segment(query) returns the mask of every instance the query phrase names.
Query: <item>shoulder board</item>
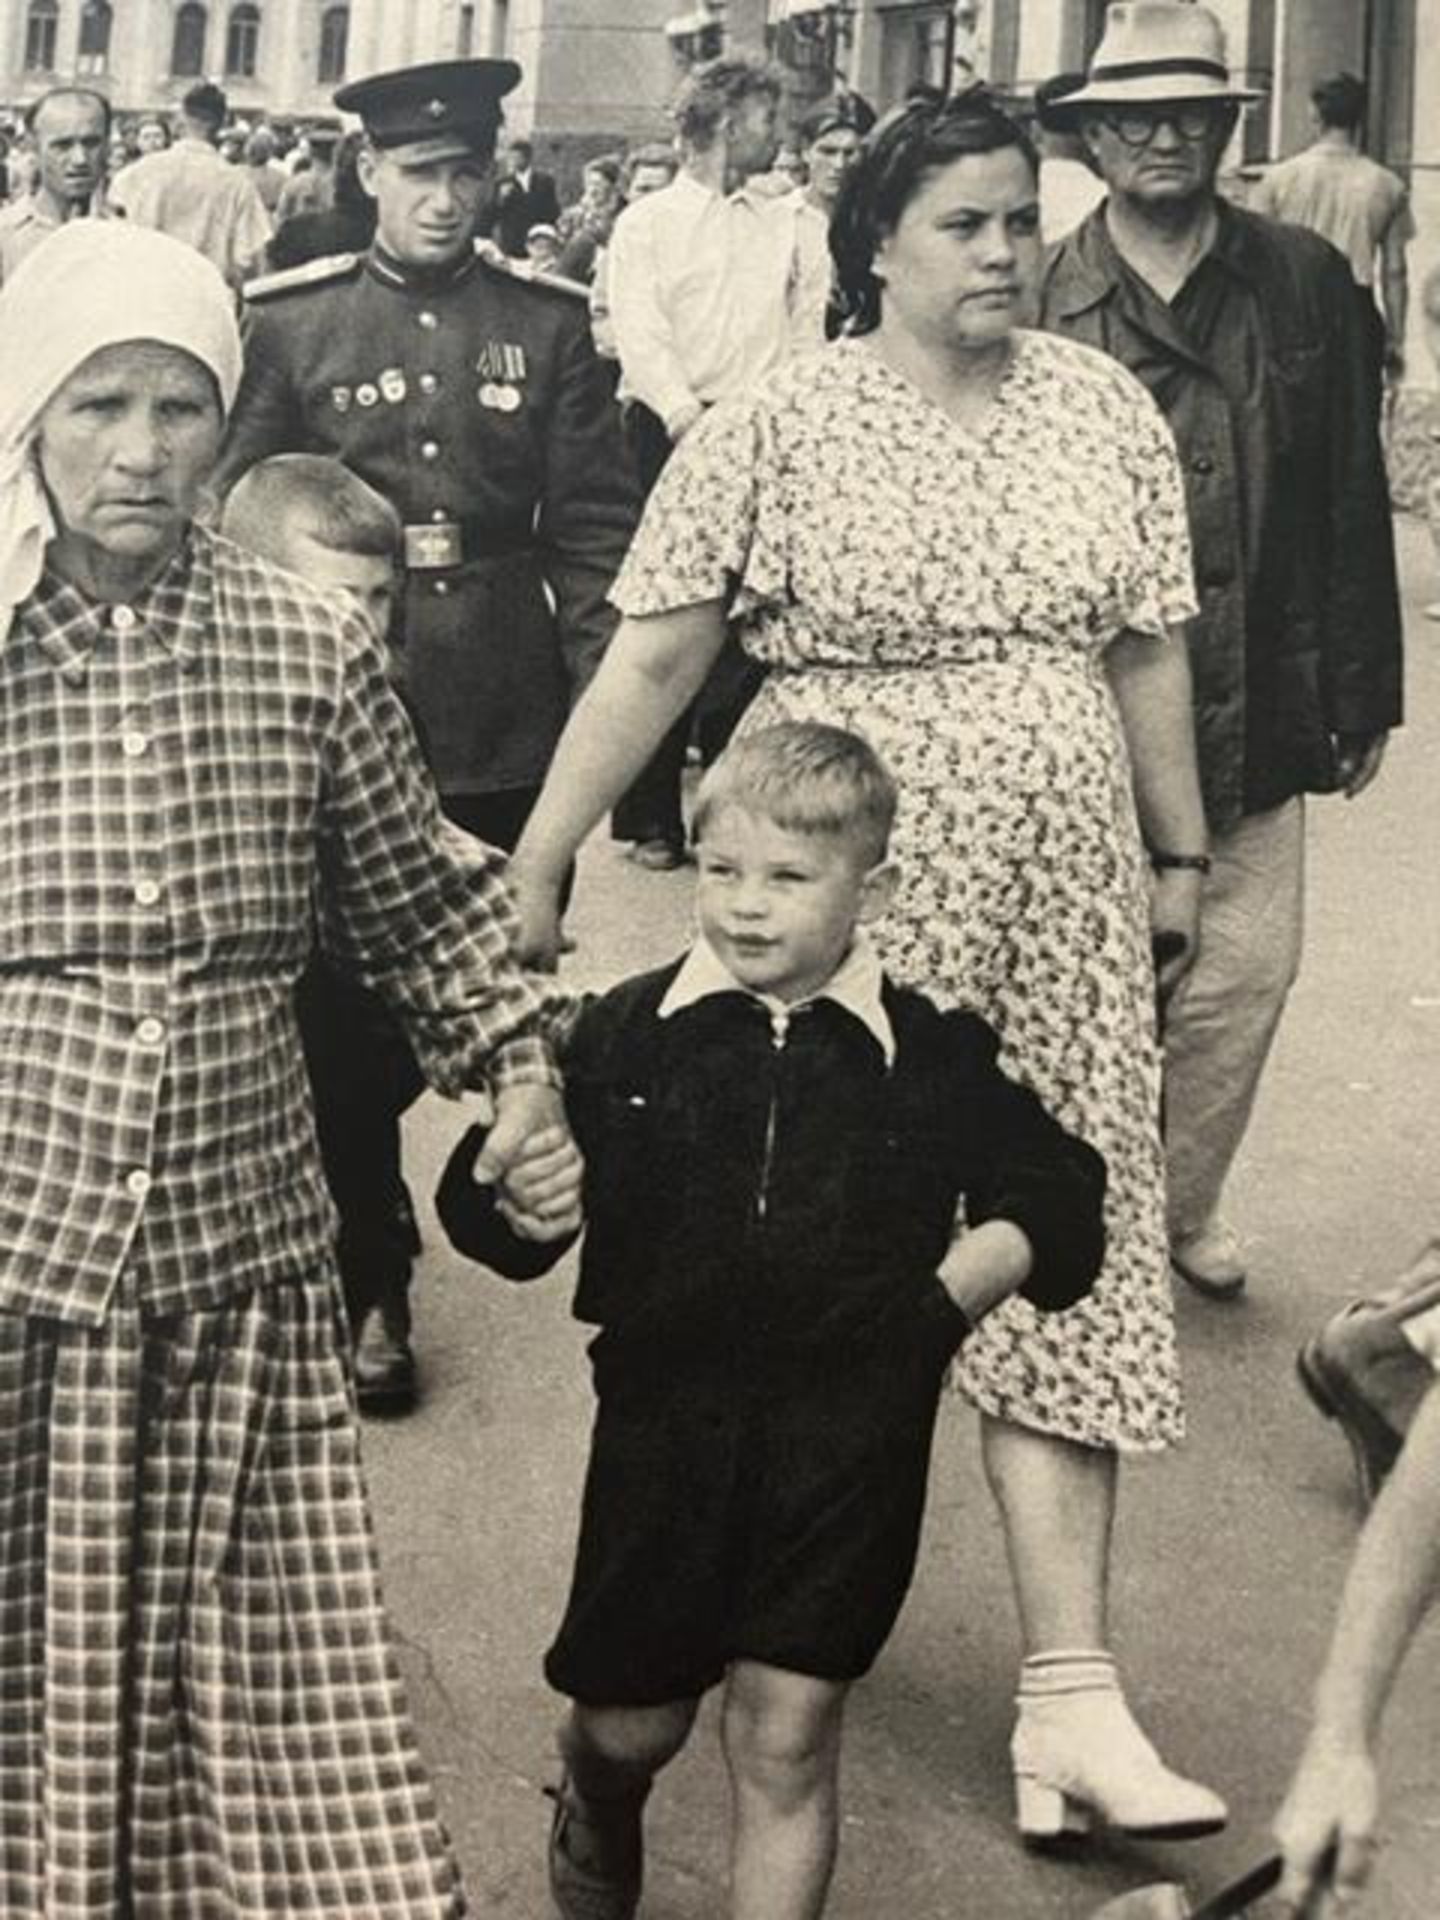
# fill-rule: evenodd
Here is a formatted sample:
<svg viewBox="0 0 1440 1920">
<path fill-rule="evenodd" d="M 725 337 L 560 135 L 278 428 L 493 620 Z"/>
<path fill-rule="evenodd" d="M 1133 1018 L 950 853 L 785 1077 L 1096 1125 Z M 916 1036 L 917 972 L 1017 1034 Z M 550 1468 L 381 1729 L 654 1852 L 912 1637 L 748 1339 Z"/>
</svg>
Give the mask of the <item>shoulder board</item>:
<svg viewBox="0 0 1440 1920">
<path fill-rule="evenodd" d="M 362 264 L 363 256 L 355 251 L 315 258 L 296 266 L 253 278 L 243 283 L 242 294 L 246 301 L 263 300 L 282 293 L 327 283 L 345 277 Z"/>
<path fill-rule="evenodd" d="M 482 265 L 502 276 L 521 285 L 537 287 L 579 298 L 589 303 L 590 289 L 586 284 L 556 273 L 532 269 L 504 254 L 493 242 L 482 240 L 476 242 L 476 251 Z"/>
</svg>

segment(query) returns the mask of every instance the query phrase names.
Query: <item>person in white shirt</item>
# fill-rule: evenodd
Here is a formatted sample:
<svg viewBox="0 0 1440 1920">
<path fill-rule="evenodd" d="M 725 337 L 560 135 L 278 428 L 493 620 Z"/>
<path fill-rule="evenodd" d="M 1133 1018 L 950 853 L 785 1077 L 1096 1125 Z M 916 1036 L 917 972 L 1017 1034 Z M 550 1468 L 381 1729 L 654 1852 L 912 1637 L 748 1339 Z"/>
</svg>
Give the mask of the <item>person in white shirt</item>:
<svg viewBox="0 0 1440 1920">
<path fill-rule="evenodd" d="M 273 226 L 247 168 L 232 166 L 221 157 L 216 144 L 228 110 L 225 94 L 210 82 L 201 82 L 189 89 L 181 103 L 180 136 L 172 147 L 144 155 L 122 171 L 111 185 L 110 206 L 137 223 L 163 231 L 192 246 L 209 258 L 234 289 L 260 268 Z"/>
<path fill-rule="evenodd" d="M 621 208 L 670 186 L 678 170 L 679 158 L 671 145 L 651 142 L 631 151 L 625 161 Z M 619 362 L 611 315 L 609 291 L 609 247 L 607 243 L 597 250 L 590 294 L 592 334 L 597 352 L 608 362 Z"/>
<path fill-rule="evenodd" d="M 653 486 L 672 449 L 711 404 L 746 392 L 791 351 L 791 307 L 795 270 L 794 201 L 747 193 L 746 181 L 770 168 L 777 154 L 782 81 L 776 69 L 754 56 L 725 56 L 694 67 L 680 90 L 673 113 L 681 148 L 681 166 L 673 184 L 626 208 L 613 228 L 607 268 L 610 317 L 621 367 L 620 393 L 628 442 L 646 492 Z M 658 869 L 680 865 L 685 853 L 679 788 L 692 717 L 686 714 L 613 814 L 612 831 L 642 865 Z M 722 660 L 699 704 L 701 744 L 718 750 L 753 687 Z"/>
<path fill-rule="evenodd" d="M 1347 257 L 1357 287 L 1365 326 L 1374 346 L 1377 405 L 1382 395 L 1385 371 L 1397 378 L 1402 371 L 1408 300 L 1407 245 L 1416 232 L 1405 182 L 1359 150 L 1368 94 L 1364 82 L 1353 74 L 1343 73 L 1318 81 L 1310 96 L 1317 139 L 1301 152 L 1271 167 L 1248 195 L 1249 211 L 1317 231 Z"/>
<path fill-rule="evenodd" d="M 795 208 L 795 278 L 791 306 L 793 346 L 798 351 L 825 343 L 827 315 L 833 280 L 833 263 L 829 243 L 830 221 L 842 184 L 859 153 L 862 135 L 851 96 L 842 96 L 814 107 L 801 123 L 800 130 L 807 173 L 806 185 L 792 202 Z"/>
<path fill-rule="evenodd" d="M 102 213 L 111 118 L 108 100 L 90 88 L 66 84 L 46 92 L 26 111 L 25 126 L 34 143 L 39 172 L 32 192 L 10 203 L 0 215 L 0 282 L 7 280 L 30 251 L 56 229 L 72 219 Z"/>
</svg>

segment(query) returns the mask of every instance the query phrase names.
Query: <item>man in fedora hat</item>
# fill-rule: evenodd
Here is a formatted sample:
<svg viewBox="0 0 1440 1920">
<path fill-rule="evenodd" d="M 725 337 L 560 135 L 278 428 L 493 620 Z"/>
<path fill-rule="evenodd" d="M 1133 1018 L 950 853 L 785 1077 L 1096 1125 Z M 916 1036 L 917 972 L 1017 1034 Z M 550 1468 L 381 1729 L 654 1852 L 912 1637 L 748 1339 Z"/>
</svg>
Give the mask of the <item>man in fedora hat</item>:
<svg viewBox="0 0 1440 1920">
<path fill-rule="evenodd" d="M 1042 324 L 1116 356 L 1150 387 L 1174 430 L 1185 475 L 1201 612 L 1189 629 L 1200 767 L 1210 845 L 1151 849 L 1155 866 L 1187 870 L 1202 891 L 1201 954 L 1168 1012 L 1165 1047 L 1172 1260 L 1184 1279 L 1211 1297 L 1234 1297 L 1246 1281 L 1238 1246 L 1220 1211 L 1223 1184 L 1242 1137 L 1300 954 L 1304 793 L 1342 791 L 1353 799 L 1372 781 L 1401 708 L 1400 614 L 1387 486 L 1371 394 L 1370 355 L 1343 257 L 1316 235 L 1232 207 L 1216 193 L 1216 175 L 1242 105 L 1258 96 L 1232 82 L 1217 18 L 1192 0 L 1133 0 L 1112 6 L 1084 85 L 1054 104 L 1077 126 L 1109 191 L 1106 201 L 1060 244 L 1049 262 L 1042 297 Z"/>
<path fill-rule="evenodd" d="M 491 845 L 513 848 L 568 712 L 614 630 L 606 596 L 635 526 L 639 503 L 608 382 L 591 344 L 585 291 L 476 249 L 474 232 L 501 121 L 501 99 L 521 77 L 511 61 L 457 60 L 384 73 L 339 88 L 334 103 L 363 121 L 359 181 L 376 204 L 376 234 L 368 250 L 309 262 L 246 286 L 245 371 L 216 477 L 222 492 L 257 462 L 282 451 L 334 455 L 399 509 L 403 526 L 403 589 L 398 626 L 405 684 L 448 815 Z M 406 1256 L 350 1294 L 359 1398 L 366 1409 L 403 1406 L 414 1397 Z"/>
</svg>

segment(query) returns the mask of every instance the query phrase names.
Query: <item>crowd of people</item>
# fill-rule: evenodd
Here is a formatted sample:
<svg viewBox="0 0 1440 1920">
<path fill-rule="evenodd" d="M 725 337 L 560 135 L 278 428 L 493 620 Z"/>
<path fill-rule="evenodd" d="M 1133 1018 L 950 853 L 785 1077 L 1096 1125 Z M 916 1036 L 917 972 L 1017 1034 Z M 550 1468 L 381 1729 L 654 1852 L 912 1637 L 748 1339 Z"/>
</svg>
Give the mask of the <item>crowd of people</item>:
<svg viewBox="0 0 1440 1920">
<path fill-rule="evenodd" d="M 1184 1437 L 1174 1280 L 1218 1306 L 1247 1286 L 1224 1196 L 1301 954 L 1306 805 L 1369 787 L 1402 714 L 1400 605 L 1380 425 L 1406 322 L 1404 189 L 1358 151 L 1363 102 L 1348 75 L 1316 85 L 1317 142 L 1240 207 L 1218 185 L 1248 89 L 1231 76 L 1220 22 L 1190 0 L 1120 0 L 1087 69 L 1039 88 L 1033 125 L 981 86 L 874 110 L 843 88 L 787 129 L 782 81 L 760 58 L 722 55 L 686 77 L 668 138 L 589 158 L 570 206 L 523 139 L 494 168 L 514 62 L 449 61 L 351 81 L 334 98 L 361 130 L 287 152 L 204 82 L 122 149 L 101 95 L 58 87 L 25 117 L 35 176 L 0 215 L 0 873 L 0 1125 L 12 1148 L 0 1208 L 0 1633 L 18 1676 L 0 1700 L 0 1908 L 36 1920 L 313 1914 L 452 1920 L 467 1908 L 387 1639 L 358 1452 L 358 1414 L 417 1402 L 401 1117 L 422 1086 L 477 1093 L 437 1199 L 454 1246 L 502 1274 L 533 1277 L 583 1234 L 575 1314 L 590 1327 L 598 1407 L 572 1589 L 544 1669 L 569 1704 L 547 1861 L 565 1920 L 631 1920 L 642 1900 L 646 1800 L 716 1685 L 732 1796 L 732 1920 L 817 1920 L 836 1861 L 842 1707 L 887 1640 L 916 1563 L 936 1409 L 946 1378 L 979 1410 L 984 1470 L 1004 1534 L 1022 1645 L 1012 1757 L 1019 1835 L 1190 1838 L 1225 1825 L 1222 1795 L 1162 1760 L 1129 1703 L 1106 1612 L 1121 1461 Z M 1305 1388 L 1353 1445 L 1371 1515 L 1279 1830 L 1292 1915 L 1363 1885 L 1374 1845 L 1374 1735 L 1405 1644 L 1440 1573 L 1439 1279 L 1433 1246 L 1393 1288 L 1318 1329 L 1299 1360 Z M 604 819 L 642 868 L 696 867 L 696 941 L 670 965 L 579 1001 L 555 981 L 580 846 Z"/>
</svg>

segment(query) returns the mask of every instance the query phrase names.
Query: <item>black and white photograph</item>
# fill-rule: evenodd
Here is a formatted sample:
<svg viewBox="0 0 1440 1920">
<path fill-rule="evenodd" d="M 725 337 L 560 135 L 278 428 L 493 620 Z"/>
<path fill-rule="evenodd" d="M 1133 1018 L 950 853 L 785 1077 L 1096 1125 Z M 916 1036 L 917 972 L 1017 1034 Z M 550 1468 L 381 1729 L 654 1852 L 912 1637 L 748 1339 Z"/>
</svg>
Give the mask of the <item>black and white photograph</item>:
<svg viewBox="0 0 1440 1920">
<path fill-rule="evenodd" d="M 1440 14 L 1413 0 L 0 0 L 0 1920 L 1435 1920 L 1440 1909 L 1440 862 Z"/>
</svg>

